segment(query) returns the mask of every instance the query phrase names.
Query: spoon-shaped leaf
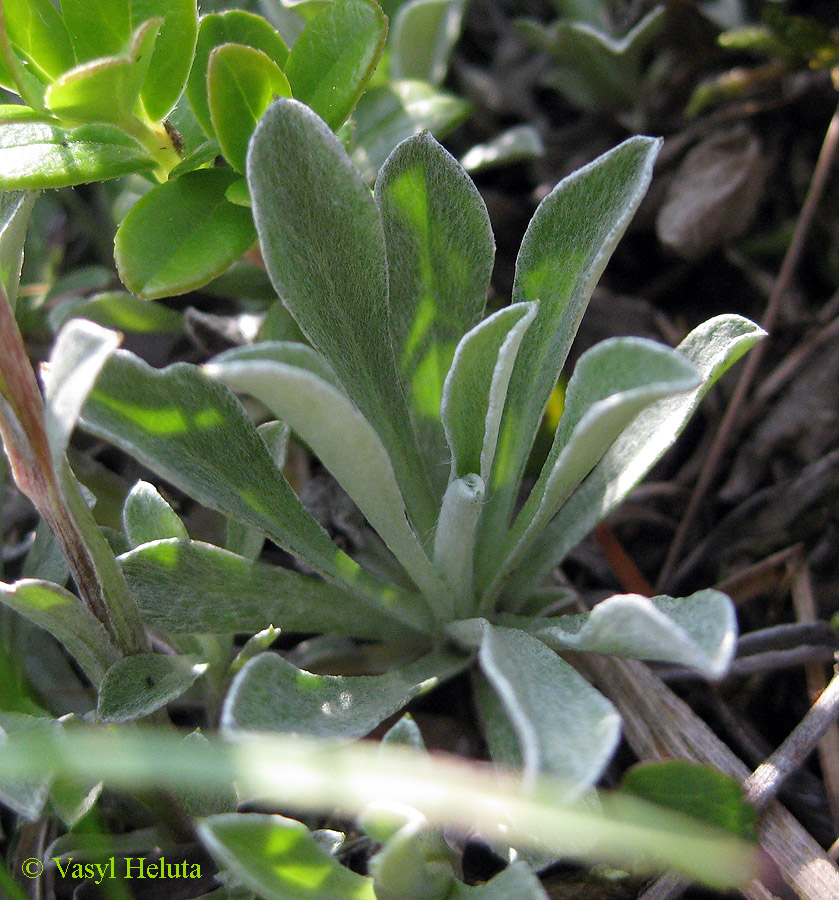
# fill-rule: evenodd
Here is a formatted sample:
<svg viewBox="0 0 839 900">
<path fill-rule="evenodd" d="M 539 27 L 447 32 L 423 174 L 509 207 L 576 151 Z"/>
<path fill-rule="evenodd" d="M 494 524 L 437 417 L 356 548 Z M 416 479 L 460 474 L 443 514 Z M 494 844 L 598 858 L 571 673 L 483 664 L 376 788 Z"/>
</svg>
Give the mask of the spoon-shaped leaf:
<svg viewBox="0 0 839 900">
<path fill-rule="evenodd" d="M 384 233 L 378 209 L 366 184 L 327 125 L 306 107 L 294 100 L 279 99 L 269 108 L 253 135 L 248 158 L 248 179 L 263 258 L 276 291 L 312 344 L 330 363 L 353 402 L 377 431 L 392 461 L 411 520 L 421 536 L 431 532 L 436 517 L 393 354 L 388 325 L 388 281 Z"/>
</svg>

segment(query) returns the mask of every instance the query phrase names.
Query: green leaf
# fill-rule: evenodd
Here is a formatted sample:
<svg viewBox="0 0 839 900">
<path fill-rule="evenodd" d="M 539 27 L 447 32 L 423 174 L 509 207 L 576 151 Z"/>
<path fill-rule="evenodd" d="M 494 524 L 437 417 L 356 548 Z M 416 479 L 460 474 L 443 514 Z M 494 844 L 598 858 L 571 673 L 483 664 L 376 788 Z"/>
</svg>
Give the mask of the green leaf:
<svg viewBox="0 0 839 900">
<path fill-rule="evenodd" d="M 409 413 L 399 381 L 388 329 L 388 278 L 382 222 L 372 195 L 331 130 L 310 110 L 295 100 L 280 99 L 271 106 L 254 133 L 248 158 L 248 179 L 262 255 L 275 288 L 310 342 L 328 360 L 351 399 L 376 430 L 390 456 L 412 523 L 421 535 L 431 531 L 435 518 L 423 465 L 413 436 Z"/>
<path fill-rule="evenodd" d="M 411 0 L 401 6 L 394 17 L 389 43 L 391 52 L 390 61 L 390 76 L 392 80 L 413 79 L 439 85 L 445 78 L 452 49 L 459 36 L 463 9 L 463 0 Z"/>
<path fill-rule="evenodd" d="M 434 564 L 450 588 L 449 594 L 451 599 L 444 607 L 453 619 L 470 615 L 474 607 L 473 578 L 474 552 L 485 487 L 483 480 L 477 474 L 469 474 L 450 483 L 443 497 L 434 543 Z"/>
<path fill-rule="evenodd" d="M 694 668 L 710 679 L 719 678 L 725 674 L 736 649 L 737 623 L 735 611 L 730 599 L 723 593 L 710 589 L 697 592 L 685 598 L 662 596 L 648 598 L 633 594 L 613 596 L 595 605 L 590 613 L 546 619 L 502 617 L 504 623 L 528 631 L 559 652 L 570 650 L 600 653 L 632 658 L 669 662 Z"/>
<path fill-rule="evenodd" d="M 198 29 L 198 14 L 196 0 L 129 0 L 132 31 L 151 18 L 162 17 L 163 21 L 154 49 L 147 77 L 141 92 L 142 103 L 148 117 L 153 121 L 162 121 L 175 106 L 182 93 L 189 74 L 195 49 Z"/>
<path fill-rule="evenodd" d="M 67 299 L 54 309 L 49 316 L 50 327 L 55 331 L 71 319 L 81 318 L 93 322 L 106 328 L 142 334 L 179 336 L 183 333 L 183 319 L 181 314 L 158 303 L 143 300 L 125 291 L 108 291 L 77 302 Z"/>
<path fill-rule="evenodd" d="M 479 559 L 493 558 L 501 534 L 506 528 L 521 474 L 546 403 L 555 385 L 591 293 L 610 256 L 647 189 L 660 141 L 636 136 L 561 181 L 540 204 L 524 236 L 518 256 L 513 291 L 513 302 L 540 302 L 539 311 L 522 342 L 510 384 L 498 441 L 498 449 L 490 483 L 483 527 L 485 537 Z"/>
<path fill-rule="evenodd" d="M 232 813 L 208 818 L 196 825 L 199 836 L 218 863 L 267 900 L 376 900 L 371 879 L 352 872 L 319 847 L 303 823 L 277 815 Z"/>
<path fill-rule="evenodd" d="M 109 669 L 100 687 L 97 708 L 97 719 L 106 722 L 127 722 L 149 715 L 186 692 L 207 669 L 208 664 L 190 656 L 167 656 L 156 654 L 138 654 L 121 660 Z"/>
<path fill-rule="evenodd" d="M 83 63 L 96 58 L 120 55 L 123 51 L 130 38 L 132 30 L 131 5 L 129 0 L 61 0 L 61 11 L 74 48 L 77 62 Z"/>
<path fill-rule="evenodd" d="M 73 129 L 66 129 L 45 123 L 28 122 L 3 126 L 0 130 L 0 190 L 33 190 L 64 187 L 113 178 L 127 174 L 151 172 L 156 162 L 133 140 L 117 128 L 109 125 L 88 125 Z"/>
<path fill-rule="evenodd" d="M 158 18 L 147 21 L 136 30 L 129 47 L 124 55 L 98 58 L 67 71 L 52 83 L 46 92 L 44 100 L 48 109 L 63 120 L 78 123 L 93 122 L 119 124 L 130 122 L 135 114 L 142 84 L 147 74 L 162 21 Z"/>
<path fill-rule="evenodd" d="M 7 192 L 0 194 L 0 284 L 5 292 L 6 299 L 14 313 L 16 305 L 23 257 L 24 243 L 32 209 L 37 195 L 33 192 Z"/>
<path fill-rule="evenodd" d="M 452 477 L 464 477 L 470 473 L 478 473 L 485 482 L 489 481 L 496 449 L 496 444 L 509 383 L 518 351 L 525 333 L 537 314 L 538 303 L 516 304 L 492 314 L 462 337 L 457 347 L 444 385 L 441 415 L 451 456 Z"/>
<path fill-rule="evenodd" d="M 598 779 L 616 749 L 620 734 L 620 717 L 612 704 L 567 663 L 537 639 L 517 629 L 492 626 L 484 620 L 469 620 L 450 626 L 449 632 L 461 642 L 479 646 L 479 661 L 482 677 L 476 684 L 478 706 L 493 759 L 500 763 L 523 767 L 525 778 L 532 778 L 537 771 L 546 771 L 560 776 L 566 781 L 570 796 L 577 796 Z"/>
<path fill-rule="evenodd" d="M 696 327 L 676 349 L 694 365 L 703 381 L 697 388 L 687 393 L 660 401 L 641 413 L 604 456 L 586 480 L 563 507 L 524 557 L 510 580 L 506 591 L 515 602 L 519 602 L 540 585 L 547 575 L 584 536 L 627 495 L 661 457 L 680 433 L 705 394 L 721 375 L 764 335 L 763 330 L 748 320 L 738 316 L 718 316 Z"/>
<path fill-rule="evenodd" d="M 543 141 L 539 132 L 534 126 L 527 124 L 509 128 L 487 142 L 472 146 L 460 159 L 461 164 L 467 172 L 474 173 L 520 161 L 534 159 L 542 156 L 545 150 Z"/>
<path fill-rule="evenodd" d="M 48 124 L 55 122 L 54 117 L 48 113 L 37 110 L 21 104 L 0 104 L 0 125 L 37 123 Z"/>
<path fill-rule="evenodd" d="M 85 320 L 77 319 L 67 324 L 57 336 L 50 357 L 49 366 L 45 369 L 42 377 L 45 389 L 45 410 L 44 423 L 55 471 L 60 471 L 69 440 L 85 402 L 106 360 L 119 345 L 122 336 Z"/>
<path fill-rule="evenodd" d="M 446 842 L 442 831 L 431 826 L 424 817 L 416 815 L 395 834 L 384 842 L 384 846 L 369 860 L 368 869 L 373 881 L 377 900 L 447 900 L 451 897 L 456 881 L 453 870 L 455 855 Z"/>
<path fill-rule="evenodd" d="M 148 625 L 170 633 L 202 633 L 227 634 L 261 631 L 271 624 L 286 631 L 332 633 L 373 640 L 417 637 L 422 620 L 406 603 L 399 604 L 393 597 L 390 607 L 361 600 L 345 590 L 290 570 L 251 561 L 209 544 L 169 540 L 144 545 L 118 558 L 126 578 L 136 597 L 143 619 Z"/>
<path fill-rule="evenodd" d="M 169 178 L 173 179 L 199 168 L 210 166 L 221 153 L 221 148 L 214 139 L 202 142 L 191 152 L 186 155 L 169 173 Z"/>
<path fill-rule="evenodd" d="M 505 541 L 496 578 L 501 577 L 516 565 L 563 504 L 619 436 L 641 411 L 662 398 L 686 392 L 698 386 L 701 380 L 694 366 L 683 356 L 667 347 L 641 338 L 615 338 L 598 344 L 581 356 L 566 389 L 564 410 L 540 476 Z"/>
<path fill-rule="evenodd" d="M 124 531 L 132 548 L 157 540 L 169 538 L 180 540 L 189 540 L 189 535 L 181 519 L 153 485 L 140 479 L 132 488 L 125 499 L 122 515 Z"/>
<path fill-rule="evenodd" d="M 48 83 L 75 65 L 76 59 L 67 28 L 60 14 L 50 0 L 3 0 L 2 9 L 5 29 L 13 49 L 29 71 L 44 83 Z"/>
<path fill-rule="evenodd" d="M 471 107 L 467 101 L 420 81 L 398 81 L 368 89 L 361 97 L 353 114 L 353 159 L 367 181 L 372 181 L 392 150 L 403 140 L 426 129 L 438 138 L 442 138 L 469 115 Z"/>
<path fill-rule="evenodd" d="M 174 795 L 180 807 L 191 819 L 234 812 L 238 803 L 235 787 L 231 783 L 220 790 L 206 785 L 202 790 L 180 789 L 175 791 Z M 207 746 L 210 741 L 197 729 L 183 738 L 184 744 L 192 747 Z"/>
<path fill-rule="evenodd" d="M 104 627 L 78 598 L 65 589 L 47 581 L 24 579 L 9 585 L 0 582 L 0 602 L 53 635 L 74 658 L 95 687 L 99 686 L 108 668 L 120 659 L 120 654 L 108 635 Z"/>
<path fill-rule="evenodd" d="M 741 838 L 754 841 L 759 810 L 746 801 L 743 786 L 734 779 L 712 768 L 683 760 L 668 760 L 663 762 L 640 764 L 632 767 L 622 778 L 620 790 L 669 809 L 685 813 L 698 820 L 723 829 Z"/>
<path fill-rule="evenodd" d="M 245 411 L 226 387 L 207 378 L 191 365 L 176 364 L 158 372 L 131 354 L 118 352 L 109 359 L 83 412 L 85 428 L 111 441 L 202 504 L 259 529 L 321 574 L 345 585 L 358 596 L 398 604 L 416 605 L 415 595 L 406 595 L 379 581 L 337 548 L 305 509 L 277 467 Z"/>
<path fill-rule="evenodd" d="M 476 188 L 456 161 L 427 133 L 411 137 L 399 145 L 384 164 L 375 186 L 384 228 L 389 278 L 389 324 L 396 360 L 431 480 L 441 494 L 447 479 L 448 452 L 440 420 L 443 385 L 460 337 L 481 320 L 494 261 L 494 242 L 486 208 Z"/>
<path fill-rule="evenodd" d="M 33 822 L 38 820 L 47 802 L 53 777 L 47 772 L 32 778 L 22 779 L 0 779 L 0 802 L 28 821 Z M 0 751 L 5 750 L 6 740 L 33 738 L 40 740 L 55 736 L 55 732 L 60 732 L 60 725 L 53 719 L 30 716 L 12 712 L 0 711 Z"/>
<path fill-rule="evenodd" d="M 253 798 L 279 807 L 332 812 L 337 806 L 348 815 L 358 815 L 372 803 L 388 802 L 414 808 L 431 822 L 464 832 L 474 829 L 489 841 L 506 841 L 566 857 L 600 861 L 644 871 L 675 870 L 719 888 L 744 885 L 758 874 L 758 855 L 753 844 L 623 793 L 601 792 L 574 805 L 563 802 L 564 785 L 555 777 L 538 777 L 531 786 L 523 786 L 518 775 L 492 771 L 461 760 L 367 742 L 335 744 L 296 736 L 240 736 L 233 745 L 214 739 L 205 744 L 185 745 L 178 734 L 141 728 L 112 726 L 106 729 L 82 727 L 60 735 L 35 735 L 8 740 L 0 753 L 0 777 L 16 782 L 50 773 L 77 778 L 93 777 L 129 790 L 222 787 L 236 783 L 243 798 Z M 265 860 L 261 846 L 253 851 L 257 860 Z"/>
<path fill-rule="evenodd" d="M 225 548 L 238 555 L 254 561 L 259 555 L 264 545 L 265 536 L 262 531 L 229 518 L 226 524 Z M 257 430 L 271 453 L 271 457 L 278 469 L 282 471 L 285 465 L 290 433 L 288 426 L 278 422 L 268 422 L 258 426 Z"/>
<path fill-rule="evenodd" d="M 264 653 L 251 659 L 237 675 L 226 696 L 222 712 L 221 727 L 228 734 L 243 731 L 280 731 L 326 738 L 354 739 L 366 735 L 387 718 L 397 712 L 413 698 L 424 693 L 463 670 L 469 662 L 468 656 L 441 651 L 435 651 L 414 662 L 380 675 L 348 676 L 315 675 L 298 668 L 276 653 Z"/>
<path fill-rule="evenodd" d="M 335 131 L 343 123 L 355 106 L 382 53 L 387 30 L 386 20 L 375 0 L 336 0 L 319 13 L 303 30 L 291 50 L 285 68 L 294 96 L 312 109 Z"/>
<path fill-rule="evenodd" d="M 550 900 L 539 879 L 524 862 L 515 861 L 486 883 L 478 886 L 470 886 L 455 881 L 452 893 L 447 900 Z"/>
<path fill-rule="evenodd" d="M 235 351 L 222 356 L 203 369 L 207 374 L 220 380 L 232 389 L 255 397 L 302 438 L 347 492 L 426 597 L 442 604 L 445 590 L 406 518 L 402 495 L 388 454 L 376 432 L 341 389 L 304 365 L 296 365 L 294 356 L 299 356 L 296 345 L 262 345 L 271 356 L 260 360 L 251 347 L 245 359 Z M 291 351 L 286 362 L 282 358 L 285 349 Z"/>
<path fill-rule="evenodd" d="M 279 96 L 291 97 L 291 88 L 286 77 L 274 61 L 262 51 L 239 44 L 225 44 L 214 49 L 210 55 L 207 82 L 211 120 L 221 148 L 230 164 L 240 173 L 244 173 L 249 140 L 257 124 L 273 99 Z"/>
<path fill-rule="evenodd" d="M 132 293 L 151 299 L 166 297 L 196 289 L 222 273 L 249 248 L 256 237 L 249 211 L 229 202 L 225 196 L 226 189 L 238 178 L 233 171 L 217 168 L 193 171 L 156 187 L 141 198 L 122 221 L 115 238 L 115 257 L 121 278 Z"/>
<path fill-rule="evenodd" d="M 186 89 L 187 96 L 195 116 L 208 137 L 213 138 L 215 134 L 210 114 L 207 81 L 210 55 L 214 49 L 228 43 L 243 45 L 264 52 L 281 70 L 285 65 L 289 52 L 283 39 L 273 27 L 263 17 L 241 10 L 230 10 L 222 13 L 213 13 L 201 17 L 194 60 Z"/>
</svg>

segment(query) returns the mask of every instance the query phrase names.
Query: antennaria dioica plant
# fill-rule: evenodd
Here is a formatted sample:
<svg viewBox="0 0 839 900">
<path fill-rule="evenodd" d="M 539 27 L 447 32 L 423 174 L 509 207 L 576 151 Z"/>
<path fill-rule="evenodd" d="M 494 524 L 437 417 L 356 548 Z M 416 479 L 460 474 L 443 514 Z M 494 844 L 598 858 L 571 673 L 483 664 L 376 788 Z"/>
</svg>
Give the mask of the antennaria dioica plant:
<svg viewBox="0 0 839 900">
<path fill-rule="evenodd" d="M 74 483 L 62 457 L 74 422 L 119 446 L 197 501 L 229 517 L 226 547 L 191 540 L 182 521 L 152 485 L 138 483 L 123 508 L 126 550 L 113 577 L 130 592 L 125 606 L 172 643 L 173 655 L 143 653 L 62 587 L 33 579 L 2 587 L 2 600 L 61 640 L 98 689 L 98 719 L 122 723 L 156 713 L 203 677 L 222 685 L 221 733 L 246 742 L 251 732 L 285 732 L 317 738 L 358 739 L 441 681 L 467 671 L 492 760 L 521 770 L 525 786 L 542 786 L 544 774 L 561 780 L 556 802 L 574 802 L 596 781 L 616 749 L 620 725 L 613 706 L 559 654 L 569 649 L 675 662 L 719 678 L 732 656 L 737 625 L 729 598 L 711 589 L 686 598 L 615 596 L 583 615 L 544 616 L 556 599 L 540 590 L 547 575 L 665 452 L 713 382 L 761 336 L 760 328 L 737 316 L 718 316 L 691 332 L 676 350 L 639 338 L 608 339 L 581 356 L 568 383 L 565 410 L 541 473 L 520 511 L 515 503 L 534 436 L 596 282 L 646 190 L 659 142 L 634 137 L 567 178 L 544 199 L 523 238 L 511 305 L 487 316 L 484 308 L 495 248 L 487 214 L 477 190 L 457 162 L 427 133 L 408 138 L 386 159 L 372 192 L 327 124 L 300 102 L 282 97 L 271 105 L 250 139 L 246 171 L 262 256 L 274 287 L 310 343 L 275 342 L 237 348 L 200 367 L 179 363 L 158 371 L 117 346 L 113 333 L 77 320 L 64 327 L 49 363 L 45 413 L 52 465 Z M 334 874 L 333 892 L 299 896 L 444 897 L 459 889 L 434 815 L 368 812 L 364 820 L 385 845 L 373 862 L 372 879 L 344 885 L 348 876 L 299 833 L 294 846 Z M 341 484 L 383 542 L 377 553 L 360 562 L 337 547 L 302 505 L 282 473 L 289 433 L 303 441 Z M 287 896 L 288 884 L 266 883 L 256 870 L 281 864 L 247 848 L 301 827 L 202 807 L 197 814 L 226 813 L 206 820 L 204 837 L 217 859 L 266 896 Z M 375 674 L 316 675 L 265 648 L 275 634 L 269 627 L 359 641 Z M 266 536 L 314 574 L 258 561 Z M 232 391 L 258 398 L 276 419 L 255 427 Z M 231 667 L 228 638 L 239 631 L 256 634 Z M 517 868 L 518 890 L 544 896 L 525 870 Z M 340 797 L 354 811 L 362 805 L 348 785 Z M 413 876 L 398 879 L 410 859 Z"/>
</svg>

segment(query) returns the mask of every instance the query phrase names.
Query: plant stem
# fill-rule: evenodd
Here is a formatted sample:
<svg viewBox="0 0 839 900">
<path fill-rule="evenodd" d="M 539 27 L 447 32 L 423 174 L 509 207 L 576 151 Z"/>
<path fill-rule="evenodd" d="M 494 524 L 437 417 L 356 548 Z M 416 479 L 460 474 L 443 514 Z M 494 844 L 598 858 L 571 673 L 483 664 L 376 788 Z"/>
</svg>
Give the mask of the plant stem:
<svg viewBox="0 0 839 900">
<path fill-rule="evenodd" d="M 180 163 L 181 159 L 169 135 L 163 127 L 142 120 L 135 115 L 120 124 L 120 128 L 144 147 L 155 160 L 158 165 L 155 175 L 161 183 L 166 181 L 171 170 Z"/>
</svg>

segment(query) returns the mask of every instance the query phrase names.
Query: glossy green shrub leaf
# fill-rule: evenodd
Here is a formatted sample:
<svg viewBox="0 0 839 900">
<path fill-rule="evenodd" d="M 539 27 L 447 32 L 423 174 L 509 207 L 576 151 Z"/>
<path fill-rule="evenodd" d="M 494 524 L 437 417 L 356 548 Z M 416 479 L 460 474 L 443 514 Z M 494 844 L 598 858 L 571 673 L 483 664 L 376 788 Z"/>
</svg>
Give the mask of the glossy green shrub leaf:
<svg viewBox="0 0 839 900">
<path fill-rule="evenodd" d="M 538 303 L 518 303 L 492 314 L 462 337 L 457 347 L 444 386 L 441 408 L 441 415 L 451 456 L 452 476 L 463 477 L 470 473 L 478 473 L 486 484 L 489 479 L 496 450 L 496 445 L 509 382 L 519 347 L 526 331 L 536 316 Z"/>
<path fill-rule="evenodd" d="M 118 558 L 126 579 L 136 597 L 144 622 L 171 633 L 202 633 L 225 634 L 260 631 L 271 625 L 292 632 L 320 632 L 346 635 L 371 640 L 416 636 L 423 623 L 421 609 L 414 612 L 408 602 L 399 603 L 396 596 L 380 605 L 358 598 L 346 590 L 297 572 L 252 561 L 210 544 L 164 540 L 142 546 Z"/>
<path fill-rule="evenodd" d="M 0 192 L 0 282 L 12 311 L 15 310 L 22 266 L 24 243 L 32 209 L 37 195 L 33 192 Z"/>
<path fill-rule="evenodd" d="M 94 122 L 117 124 L 129 122 L 135 113 L 143 82 L 148 72 L 153 50 L 162 23 L 162 19 L 152 19 L 140 26 L 135 33 L 125 55 L 99 58 L 69 70 L 52 83 L 46 92 L 44 100 L 47 108 L 63 120 L 77 123 Z"/>
<path fill-rule="evenodd" d="M 441 84 L 447 72 L 450 54 L 459 35 L 463 8 L 463 0 L 411 0 L 401 6 L 394 17 L 389 41 L 390 51 L 390 76 L 392 80 L 413 79 L 436 85 Z"/>
<path fill-rule="evenodd" d="M 396 368 L 388 327 L 388 275 L 386 266 L 384 233 L 379 211 L 368 188 L 331 131 L 311 110 L 294 100 L 279 99 L 270 108 L 255 131 L 249 152 L 248 179 L 262 255 L 275 289 L 311 343 L 320 351 L 335 371 L 350 398 L 377 431 L 391 459 L 413 525 L 422 534 L 433 528 L 434 516 L 422 461 L 413 437 L 410 417 Z"/>
<path fill-rule="evenodd" d="M 108 179 L 129 174 L 150 172 L 155 166 L 155 161 L 132 139 L 115 127 L 107 125 L 88 125 L 73 129 L 65 129 L 54 125 L 37 122 L 28 122 L 0 127 L 0 190 L 33 190 L 64 187 Z"/>
<path fill-rule="evenodd" d="M 125 49 L 132 31 L 131 0 L 61 0 L 61 11 L 75 51 L 76 61 L 80 64 L 96 58 L 120 55 Z M 162 15 L 161 11 L 149 13 L 149 17 Z"/>
<path fill-rule="evenodd" d="M 336 0 L 322 10 L 303 30 L 291 50 L 285 68 L 294 96 L 312 109 L 334 130 L 342 124 L 355 106 L 382 53 L 387 30 L 386 20 L 375 0 Z"/>
<path fill-rule="evenodd" d="M 567 663 L 537 639 L 519 630 L 492 626 L 484 620 L 472 620 L 450 626 L 450 633 L 465 643 L 478 643 L 478 658 L 484 684 L 478 682 L 478 705 L 493 758 L 502 764 L 522 766 L 526 777 L 531 777 L 538 771 L 546 771 L 564 777 L 572 794 L 577 794 L 597 780 L 614 753 L 620 734 L 620 717 L 612 704 Z"/>
<path fill-rule="evenodd" d="M 539 477 L 505 541 L 504 560 L 499 571 L 501 575 L 516 565 L 562 505 L 618 437 L 642 410 L 658 400 L 696 388 L 701 380 L 697 371 L 687 359 L 668 347 L 640 338 L 616 338 L 599 343 L 582 355 L 566 388 L 564 410 L 554 437 L 554 441 Z"/>
<path fill-rule="evenodd" d="M 389 283 L 389 326 L 397 364 L 432 483 L 441 492 L 448 478 L 448 453 L 439 415 L 444 383 L 459 338 L 482 319 L 494 258 L 494 242 L 486 208 L 474 185 L 457 162 L 429 134 L 420 134 L 401 143 L 385 162 L 376 183 L 376 196 L 384 227 Z"/>
<path fill-rule="evenodd" d="M 214 130 L 226 158 L 237 171 L 244 174 L 249 140 L 257 124 L 267 108 L 276 97 L 291 97 L 291 89 L 286 77 L 274 61 L 262 51 L 239 44 L 225 44 L 214 49 L 210 55 L 207 82 L 209 109 Z"/>
<path fill-rule="evenodd" d="M 373 181 L 388 156 L 401 141 L 426 129 L 437 138 L 442 138 L 469 115 L 472 106 L 466 101 L 421 81 L 403 80 L 373 87 L 363 93 L 353 114 L 353 143 L 352 156 L 367 181 Z"/>
<path fill-rule="evenodd" d="M 46 84 L 76 64 L 76 58 L 67 28 L 60 14 L 50 0 L 3 0 L 2 9 L 5 30 L 12 48 L 30 72 Z M 6 83 L 2 86 L 15 90 L 15 85 Z"/>
<path fill-rule="evenodd" d="M 620 790 L 672 810 L 685 813 L 698 820 L 725 830 L 746 840 L 754 840 L 759 810 L 746 801 L 743 786 L 734 779 L 712 768 L 683 760 L 668 760 L 663 762 L 645 763 L 634 766 L 622 778 Z"/>
<path fill-rule="evenodd" d="M 303 823 L 277 815 L 232 813 L 209 818 L 198 824 L 197 828 L 200 838 L 219 864 L 232 872 L 245 884 L 267 900 L 376 900 L 371 879 L 350 871 L 318 846 Z"/>
<path fill-rule="evenodd" d="M 182 93 L 191 68 L 198 30 L 198 14 L 196 0 L 129 0 L 132 31 L 149 18 L 162 17 L 163 21 L 154 49 L 147 77 L 142 89 L 141 98 L 146 113 L 152 121 L 162 121 L 174 107 Z"/>
<path fill-rule="evenodd" d="M 243 10 L 229 10 L 222 13 L 212 13 L 201 17 L 195 55 L 186 90 L 191 107 L 198 121 L 208 137 L 215 137 L 209 106 L 207 80 L 210 55 L 214 49 L 228 43 L 243 45 L 261 51 L 282 70 L 289 54 L 283 39 L 271 25 L 262 17 Z"/>
<path fill-rule="evenodd" d="M 172 296 L 200 287 L 224 271 L 249 248 L 256 238 L 249 211 L 228 202 L 225 191 L 238 178 L 233 171 L 218 168 L 197 170 L 160 185 L 142 197 L 132 208 L 119 227 L 115 242 L 115 257 L 120 276 L 132 293 L 151 299 Z"/>
<path fill-rule="evenodd" d="M 351 497 L 427 598 L 440 602 L 445 590 L 406 518 L 402 495 L 388 454 L 376 432 L 340 388 L 306 366 L 294 363 L 300 353 L 296 345 L 262 345 L 271 356 L 261 361 L 252 347 L 243 355 L 234 350 L 203 369 L 233 389 L 254 396 L 304 440 Z M 283 362 L 284 351 L 290 351 Z"/>
<path fill-rule="evenodd" d="M 56 338 L 50 357 L 49 367 L 44 370 L 45 404 L 44 424 L 55 470 L 59 471 L 72 433 L 85 402 L 104 364 L 120 343 L 120 335 L 84 320 L 73 320 L 64 327 Z"/>
<path fill-rule="evenodd" d="M 539 311 L 522 342 L 511 381 L 502 422 L 485 518 L 486 538 L 483 554 L 493 554 L 497 540 L 506 528 L 518 481 L 547 400 L 555 385 L 592 290 L 648 187 L 660 141 L 636 136 L 561 181 L 540 204 L 527 229 L 518 255 L 513 292 L 513 302 L 540 301 Z"/>
<path fill-rule="evenodd" d="M 120 657 L 119 651 L 113 644 L 104 627 L 84 605 L 80 599 L 63 588 L 50 582 L 32 579 L 25 579 L 10 585 L 0 583 L 0 602 L 53 635 L 75 659 L 95 687 L 99 685 L 106 672 Z"/>
<path fill-rule="evenodd" d="M 414 609 L 414 622 L 422 613 L 415 597 L 376 579 L 336 547 L 303 506 L 274 463 L 264 443 L 245 412 L 227 388 L 207 378 L 190 365 L 176 364 L 158 372 L 129 353 L 118 352 L 108 360 L 82 414 L 85 427 L 135 456 L 148 467 L 203 504 L 264 532 L 276 543 L 331 580 L 347 585 L 348 590 L 361 598 Z"/>
<path fill-rule="evenodd" d="M 725 673 L 734 655 L 737 635 L 736 613 L 730 599 L 719 591 L 703 590 L 684 598 L 661 596 L 650 598 L 632 594 L 613 596 L 595 605 L 590 613 L 547 619 L 526 619 L 519 617 L 504 617 L 502 621 L 528 631 L 557 651 L 576 650 L 673 663 L 691 667 L 709 678 L 719 678 Z"/>
<path fill-rule="evenodd" d="M 660 401 L 639 415 L 604 456 L 583 484 L 562 508 L 525 556 L 509 581 L 508 590 L 510 597 L 519 601 L 541 584 L 547 575 L 584 536 L 629 493 L 672 444 L 705 394 L 715 381 L 765 334 L 753 323 L 738 316 L 717 316 L 694 329 L 676 349 L 693 364 L 701 377 L 701 384 L 692 391 Z"/>
<path fill-rule="evenodd" d="M 152 484 L 141 480 L 135 483 L 125 500 L 122 515 L 125 534 L 132 548 L 157 540 L 169 538 L 188 540 L 189 536 L 182 521 L 169 504 Z"/>
<path fill-rule="evenodd" d="M 199 168 L 210 166 L 221 153 L 221 149 L 217 141 L 213 139 L 204 141 L 198 144 L 195 149 L 185 155 L 180 162 L 169 172 L 169 178 L 173 179 Z"/>
<path fill-rule="evenodd" d="M 189 656 L 166 656 L 158 654 L 139 654 L 122 659 L 109 669 L 100 687 L 97 708 L 97 719 L 107 722 L 125 722 L 144 717 L 161 708 L 187 691 L 207 669 L 207 664 Z"/>
<path fill-rule="evenodd" d="M 264 653 L 251 659 L 237 675 L 226 696 L 222 712 L 221 727 L 229 734 L 240 731 L 280 731 L 326 738 L 353 739 L 363 737 L 414 697 L 426 692 L 461 671 L 470 662 L 467 656 L 441 651 L 435 651 L 415 661 L 381 675 L 345 676 L 317 675 L 301 670 L 278 654 Z"/>
</svg>

